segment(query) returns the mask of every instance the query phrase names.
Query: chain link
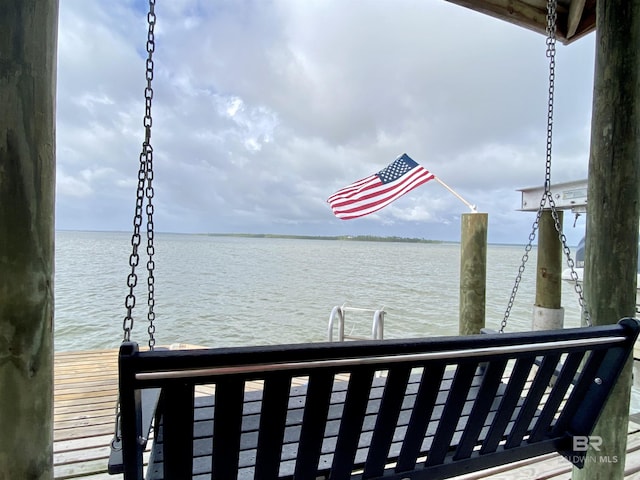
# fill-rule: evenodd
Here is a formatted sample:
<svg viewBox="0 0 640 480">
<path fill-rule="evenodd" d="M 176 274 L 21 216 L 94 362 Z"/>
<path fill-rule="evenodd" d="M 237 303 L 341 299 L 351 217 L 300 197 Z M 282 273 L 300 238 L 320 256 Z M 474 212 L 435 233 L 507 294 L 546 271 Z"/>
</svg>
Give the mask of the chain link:
<svg viewBox="0 0 640 480">
<path fill-rule="evenodd" d="M 515 301 L 520 283 L 522 279 L 522 276 L 525 270 L 526 264 L 529 258 L 529 254 L 532 249 L 542 212 L 542 208 L 539 208 L 529 236 L 529 241 L 525 248 L 525 253 L 523 254 L 522 261 L 517 274 L 511 294 L 499 331 L 499 333 L 503 333 L 507 325 L 510 314 Z"/>
<path fill-rule="evenodd" d="M 146 46 L 148 55 L 146 63 L 146 75 L 147 85 L 145 89 L 145 115 L 144 119 L 145 133 L 145 142 L 143 146 L 147 176 L 147 187 L 145 191 L 147 202 L 146 210 L 147 218 L 147 253 L 148 259 L 147 263 L 148 309 L 147 315 L 148 323 L 148 345 L 152 351 L 155 346 L 155 282 L 154 271 L 155 267 L 154 256 L 155 252 L 154 241 L 154 224 L 153 220 L 154 210 L 153 200 L 154 196 L 153 177 L 153 149 L 151 145 L 152 111 L 153 90 L 152 85 L 154 74 L 154 67 L 153 54 L 155 50 L 155 26 L 156 22 L 155 7 L 155 0 L 149 0 L 149 11 L 147 16 L 148 26 L 148 33 Z"/>
<path fill-rule="evenodd" d="M 578 281 L 578 276 L 575 270 L 575 265 L 563 231 L 562 226 L 555 202 L 551 193 L 551 168 L 553 137 L 553 116 L 555 85 L 556 24 L 557 20 L 557 0 L 549 0 L 547 8 L 547 26 L 546 55 L 549 59 L 549 78 L 547 124 L 545 172 L 544 192 L 529 237 L 529 241 L 525 248 L 525 252 L 521 262 L 501 325 L 499 332 L 503 333 L 506 327 L 529 256 L 539 225 L 542 213 L 547 203 L 551 211 L 555 228 L 558 233 L 568 265 L 571 271 L 571 276 L 575 284 L 575 290 L 579 298 L 579 304 L 586 324 L 591 327 L 591 322 L 584 298 L 582 288 Z"/>
<path fill-rule="evenodd" d="M 149 10 L 147 16 L 148 28 L 146 46 L 147 55 L 145 76 L 147 84 L 144 91 L 145 103 L 145 112 L 143 120 L 145 135 L 139 159 L 139 166 L 135 208 L 133 223 L 133 232 L 131 240 L 132 252 L 129 259 L 131 270 L 127 278 L 127 284 L 129 291 L 125 299 L 126 314 L 123 321 L 124 341 L 130 341 L 132 328 L 134 323 L 133 310 L 136 304 L 136 299 L 134 291 L 138 281 L 136 270 L 140 262 L 141 230 L 143 219 L 143 208 L 147 218 L 146 224 L 147 236 L 146 252 L 148 259 L 146 265 L 148 277 L 147 282 L 148 295 L 147 299 L 148 311 L 147 316 L 148 322 L 149 348 L 153 350 L 155 343 L 155 282 L 154 271 L 155 267 L 154 226 L 153 218 L 154 210 L 153 200 L 154 196 L 153 177 L 153 149 L 151 142 L 153 89 L 152 82 L 154 75 L 155 27 L 156 23 L 155 6 L 156 0 L 149 0 Z"/>
<path fill-rule="evenodd" d="M 148 29 L 146 46 L 147 54 L 145 75 L 147 83 L 144 91 L 145 101 L 145 112 L 143 122 L 145 129 L 145 135 L 139 159 L 138 181 L 136 192 L 135 212 L 133 222 L 133 232 L 131 240 L 132 252 L 129 258 L 130 273 L 127 277 L 127 284 L 129 291 L 125 299 L 126 314 L 123 321 L 124 341 L 130 341 L 134 321 L 133 316 L 133 310 L 136 304 L 136 299 L 134 291 L 138 281 L 136 270 L 140 262 L 139 248 L 141 244 L 141 228 L 143 221 L 143 209 L 146 199 L 146 217 L 147 241 L 146 250 L 148 258 L 146 266 L 148 275 L 147 285 L 148 289 L 148 320 L 149 348 L 153 351 L 155 344 L 155 298 L 154 225 L 153 220 L 154 208 L 152 200 L 154 196 L 153 179 L 153 149 L 151 143 L 152 111 L 153 90 L 152 85 L 154 70 L 153 54 L 155 50 L 155 36 L 154 32 L 156 23 L 155 6 L 155 0 L 149 0 L 149 9 L 147 17 Z M 120 401 L 119 397 L 116 403 L 115 424 L 115 432 L 111 445 L 114 450 L 122 450 Z"/>
<path fill-rule="evenodd" d="M 553 115 L 555 84 L 555 62 L 556 46 L 557 0 L 550 0 L 548 3 L 547 26 L 547 56 L 549 59 L 549 88 L 547 130 L 546 157 L 545 190 L 545 194 L 540 208 L 544 207 L 544 200 L 548 201 L 555 227 L 562 245 L 564 254 L 568 265 L 577 295 L 583 318 L 587 326 L 591 326 L 591 319 L 584 299 L 583 290 L 578 280 L 578 276 L 575 270 L 575 264 L 571 255 L 554 200 L 550 190 L 551 184 L 551 169 L 553 130 Z"/>
<path fill-rule="evenodd" d="M 120 401 L 119 395 L 116 405 L 115 415 L 114 438 L 112 439 L 111 446 L 112 449 L 118 451 L 122 450 L 121 420 Z"/>
<path fill-rule="evenodd" d="M 578 275 L 575 269 L 575 263 L 571 255 L 571 251 L 568 245 L 566 237 L 563 232 L 561 222 L 554 201 L 550 193 L 547 198 L 552 206 L 551 210 L 555 228 L 558 233 L 563 249 L 567 264 L 570 270 L 570 275 L 574 285 L 574 289 L 578 297 L 578 302 L 581 309 L 582 315 L 584 322 L 587 326 L 591 326 L 592 324 L 590 316 L 584 297 L 583 289 L 579 281 Z"/>
</svg>

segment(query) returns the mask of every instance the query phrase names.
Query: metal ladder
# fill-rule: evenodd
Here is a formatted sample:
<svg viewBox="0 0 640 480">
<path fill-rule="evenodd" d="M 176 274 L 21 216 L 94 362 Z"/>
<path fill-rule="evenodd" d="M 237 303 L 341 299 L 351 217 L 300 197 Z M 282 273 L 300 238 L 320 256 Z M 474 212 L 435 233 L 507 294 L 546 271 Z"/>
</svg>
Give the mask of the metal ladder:
<svg viewBox="0 0 640 480">
<path fill-rule="evenodd" d="M 353 307 L 349 307 L 343 304 L 342 306 L 336 306 L 332 309 L 329 320 L 328 329 L 328 342 L 336 341 L 343 342 L 346 340 L 365 340 L 369 339 L 376 340 L 382 340 L 384 337 L 384 319 L 385 313 L 384 306 L 379 309 L 372 309 Z M 373 313 L 373 320 L 371 332 L 371 337 L 360 337 L 349 334 L 345 335 L 345 313 L 348 312 Z M 334 338 L 334 329 L 337 323 L 338 333 L 337 338 Z"/>
</svg>

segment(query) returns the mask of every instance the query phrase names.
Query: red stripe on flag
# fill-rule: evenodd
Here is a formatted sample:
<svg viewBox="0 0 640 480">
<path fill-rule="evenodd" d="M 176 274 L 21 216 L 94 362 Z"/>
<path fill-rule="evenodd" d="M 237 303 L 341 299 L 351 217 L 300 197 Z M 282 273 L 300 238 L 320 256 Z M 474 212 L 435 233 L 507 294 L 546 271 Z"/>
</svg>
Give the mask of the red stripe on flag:
<svg viewBox="0 0 640 480">
<path fill-rule="evenodd" d="M 379 210 L 403 195 L 434 178 L 433 174 L 420 165 L 416 165 L 398 178 L 388 183 L 384 184 L 376 174 L 357 181 L 338 191 L 327 199 L 335 215 L 339 218 L 346 220 L 364 216 Z"/>
</svg>

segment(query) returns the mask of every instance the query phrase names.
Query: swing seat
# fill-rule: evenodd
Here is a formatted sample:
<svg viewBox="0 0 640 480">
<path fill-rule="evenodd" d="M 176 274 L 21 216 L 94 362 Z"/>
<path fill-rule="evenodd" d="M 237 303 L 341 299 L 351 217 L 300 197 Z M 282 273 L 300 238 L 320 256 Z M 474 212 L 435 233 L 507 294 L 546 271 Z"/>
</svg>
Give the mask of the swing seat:
<svg viewBox="0 0 640 480">
<path fill-rule="evenodd" d="M 139 351 L 136 343 L 122 344 L 119 360 L 123 473 L 125 480 L 143 479 L 143 454 L 147 433 L 143 425 L 142 391 L 159 388 L 161 392 L 155 415 L 154 438 L 146 474 L 147 479 L 329 479 L 431 479 L 446 478 L 556 451 L 580 468 L 586 460 L 585 443 L 631 351 L 640 329 L 638 321 L 625 318 L 615 325 L 548 331 L 418 339 L 356 342 L 345 344 L 326 343 L 175 351 Z M 195 395 L 196 385 L 213 385 L 215 394 L 204 396 Z M 247 382 L 259 382 L 260 389 L 251 392 Z"/>
</svg>

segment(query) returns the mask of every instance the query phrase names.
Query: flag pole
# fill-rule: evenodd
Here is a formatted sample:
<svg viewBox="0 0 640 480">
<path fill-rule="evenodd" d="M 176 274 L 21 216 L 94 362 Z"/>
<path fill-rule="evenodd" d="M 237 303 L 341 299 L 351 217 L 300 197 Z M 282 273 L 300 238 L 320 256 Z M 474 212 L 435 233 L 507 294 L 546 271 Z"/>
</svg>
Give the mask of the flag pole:
<svg viewBox="0 0 640 480">
<path fill-rule="evenodd" d="M 434 175 L 434 179 L 437 181 L 445 188 L 451 193 L 464 203 L 470 209 L 472 213 L 477 213 L 477 210 L 475 205 L 473 205 L 468 202 L 456 192 L 446 184 L 438 177 Z"/>
</svg>

